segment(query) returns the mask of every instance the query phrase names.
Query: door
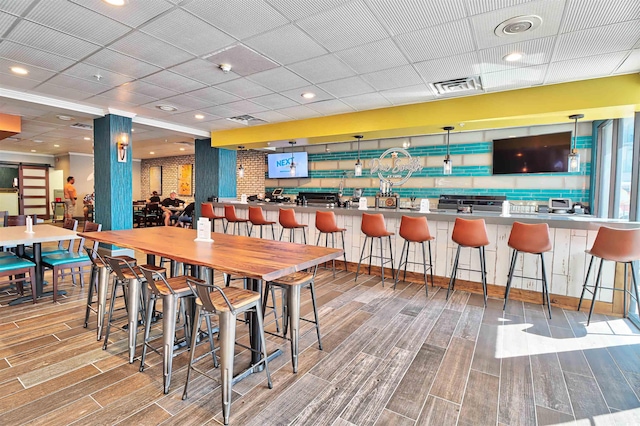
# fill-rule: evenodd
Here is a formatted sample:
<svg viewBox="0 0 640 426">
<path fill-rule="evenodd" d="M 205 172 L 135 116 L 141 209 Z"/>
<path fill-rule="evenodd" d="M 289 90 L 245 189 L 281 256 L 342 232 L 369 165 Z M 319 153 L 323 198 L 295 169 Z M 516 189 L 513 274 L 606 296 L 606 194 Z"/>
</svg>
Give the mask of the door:
<svg viewBox="0 0 640 426">
<path fill-rule="evenodd" d="M 46 220 L 50 219 L 49 198 L 49 182 L 48 184 L 49 166 L 20 165 L 19 172 L 19 208 L 20 214 L 25 214 L 29 215 L 36 214 L 41 218 Z"/>
</svg>

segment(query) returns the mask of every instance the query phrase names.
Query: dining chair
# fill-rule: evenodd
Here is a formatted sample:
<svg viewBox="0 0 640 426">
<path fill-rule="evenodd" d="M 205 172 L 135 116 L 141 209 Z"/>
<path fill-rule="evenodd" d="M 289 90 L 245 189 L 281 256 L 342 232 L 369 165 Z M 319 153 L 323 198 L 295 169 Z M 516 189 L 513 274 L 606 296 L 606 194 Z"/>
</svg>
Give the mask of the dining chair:
<svg viewBox="0 0 640 426">
<path fill-rule="evenodd" d="M 37 300 L 36 286 L 35 281 L 35 263 L 32 262 L 26 259 L 15 256 L 5 256 L 0 258 L 0 278 L 5 277 L 9 277 L 8 280 L 2 282 L 2 284 L 14 284 L 22 297 L 24 294 L 24 283 L 30 282 L 32 294 L 33 302 L 35 304 Z"/>
<path fill-rule="evenodd" d="M 28 215 L 7 215 L 5 219 L 5 226 L 25 226 L 26 224 L 26 219 Z M 33 224 L 37 224 L 37 215 L 34 214 L 33 216 L 32 214 Z"/>
</svg>

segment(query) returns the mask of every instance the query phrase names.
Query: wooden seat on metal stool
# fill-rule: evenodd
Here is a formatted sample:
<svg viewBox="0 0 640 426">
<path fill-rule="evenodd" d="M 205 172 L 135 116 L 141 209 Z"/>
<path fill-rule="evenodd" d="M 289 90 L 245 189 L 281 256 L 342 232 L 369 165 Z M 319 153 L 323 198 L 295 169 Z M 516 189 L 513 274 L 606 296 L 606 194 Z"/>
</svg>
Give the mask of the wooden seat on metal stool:
<svg viewBox="0 0 640 426">
<path fill-rule="evenodd" d="M 219 320 L 219 340 L 220 366 L 220 374 L 223 420 L 226 426 L 229 422 L 232 394 L 232 386 L 234 382 L 234 355 L 237 315 L 241 313 L 251 311 L 257 316 L 258 330 L 253 331 L 258 333 L 261 346 L 261 359 L 249 368 L 254 370 L 262 363 L 267 377 L 268 388 L 273 388 L 268 363 L 268 358 L 264 333 L 262 309 L 259 292 L 230 287 L 223 289 L 215 285 L 206 284 L 203 280 L 188 278 L 187 282 L 197 296 L 193 327 L 190 336 L 198 336 L 203 317 L 207 325 L 211 351 L 214 352 L 210 316 L 217 316 Z M 187 399 L 191 371 L 195 370 L 208 377 L 213 378 L 194 366 L 194 356 L 198 339 L 191 338 L 190 356 L 185 386 L 182 399 Z M 213 353 L 214 366 L 218 366 Z M 215 281 L 211 272 L 211 282 Z"/>
<path fill-rule="evenodd" d="M 371 265 L 373 257 L 380 257 L 382 285 L 384 286 L 384 264 L 390 261 L 391 265 L 392 278 L 395 274 L 393 260 L 391 237 L 395 233 L 387 231 L 384 220 L 383 214 L 371 214 L 363 213 L 362 217 L 361 230 L 365 235 L 365 239 L 362 250 L 356 273 L 355 281 L 356 281 L 359 273 L 362 260 L 368 258 L 369 260 L 369 274 L 371 274 Z M 385 261 L 382 238 L 388 238 L 389 246 L 389 255 L 390 259 Z M 373 242 L 376 238 L 379 240 L 380 256 L 373 255 Z M 370 251 L 369 256 L 365 257 L 364 255 L 367 243 L 370 238 Z"/>
<path fill-rule="evenodd" d="M 240 224 L 245 223 L 247 236 L 251 235 L 250 234 L 249 225 L 249 219 L 239 218 L 236 214 L 235 206 L 231 205 L 224 205 L 225 218 L 227 222 L 227 226 L 225 228 L 225 233 L 231 223 L 233 224 L 232 230 L 232 234 L 235 235 L 236 233 L 236 225 L 238 230 L 238 234 L 240 234 Z"/>
<path fill-rule="evenodd" d="M 269 221 L 264 217 L 264 213 L 261 207 L 253 206 L 249 206 L 249 220 L 251 223 L 251 227 L 248 235 L 251 236 L 254 226 L 258 226 L 260 231 L 260 238 L 263 238 L 263 226 L 270 226 L 272 233 L 272 239 L 275 240 L 275 231 L 274 229 L 275 221 Z"/>
<path fill-rule="evenodd" d="M 525 278 L 542 281 L 542 302 L 547 304 L 549 318 L 551 318 L 550 301 L 543 253 L 547 252 L 552 250 L 552 246 L 548 224 L 544 223 L 534 224 L 528 224 L 517 222 L 513 223 L 508 243 L 508 246 L 513 250 L 511 260 L 505 295 L 503 310 L 506 310 L 507 303 L 511 287 L 513 277 Z M 520 252 L 538 255 L 540 256 L 542 277 L 541 279 L 514 275 L 517 256 Z"/>
<path fill-rule="evenodd" d="M 485 307 L 487 298 L 485 248 L 489 243 L 486 227 L 484 219 L 469 220 L 469 219 L 456 218 L 452 235 L 452 240 L 458 245 L 446 297 L 448 299 L 450 292 L 454 288 L 457 271 L 460 269 L 474 271 L 467 268 L 459 268 L 458 266 L 460 251 L 462 247 L 474 248 L 478 249 L 479 253 L 481 279 L 482 283 L 484 301 Z"/>
<path fill-rule="evenodd" d="M 627 294 L 634 296 L 627 288 L 628 274 L 628 266 L 631 266 L 633 289 L 639 313 L 640 311 L 640 300 L 638 295 L 638 291 L 636 273 L 633 262 L 640 260 L 640 228 L 628 229 L 616 229 L 602 226 L 599 229 L 595 240 L 591 249 L 586 251 L 591 257 L 578 308 L 580 310 L 585 291 L 590 291 L 593 295 L 588 318 L 587 325 L 589 325 L 591 316 L 595 305 L 598 288 L 604 288 L 600 285 L 602 278 L 602 267 L 605 260 L 624 264 L 624 289 L 605 287 L 607 289 L 623 291 L 623 316 L 626 317 L 628 308 L 627 298 Z M 600 262 L 593 290 L 589 288 L 588 282 L 592 266 L 595 258 L 600 258 Z"/>
<path fill-rule="evenodd" d="M 331 211 L 316 211 L 315 222 L 315 226 L 319 233 L 316 243 L 316 247 L 319 245 L 322 234 L 325 234 L 325 247 L 329 247 L 328 244 L 329 235 L 331 235 L 332 244 L 331 248 L 335 248 L 335 234 L 339 233 L 341 236 L 343 252 L 345 271 L 347 271 L 347 264 L 344 237 L 345 228 L 338 228 L 335 213 Z M 332 260 L 332 266 L 334 278 L 335 278 L 335 260 Z"/>
<path fill-rule="evenodd" d="M 216 232 L 215 231 L 215 226 L 216 220 L 220 220 L 222 224 L 223 228 L 223 232 L 226 233 L 225 216 L 216 215 L 212 203 L 201 203 L 201 212 L 199 216 L 209 218 L 212 222 L 212 231 Z"/>
<path fill-rule="evenodd" d="M 282 228 L 279 239 L 281 242 L 285 229 L 289 230 L 289 242 L 295 242 L 295 229 L 301 229 L 302 231 L 303 240 L 304 244 L 307 244 L 306 231 L 307 225 L 305 224 L 298 223 L 295 217 L 295 213 L 294 209 L 284 209 L 280 208 L 279 211 L 279 222 Z"/>
<path fill-rule="evenodd" d="M 432 253 L 431 248 L 431 241 L 435 239 L 430 233 L 426 217 L 411 217 L 402 215 L 399 234 L 404 240 L 403 246 L 398 267 L 396 273 L 394 290 L 399 279 L 400 271 L 404 264 L 404 280 L 406 280 L 407 263 L 420 264 L 417 262 L 408 262 L 410 243 L 420 243 L 422 247 L 422 261 L 426 295 L 428 295 L 427 282 L 427 271 L 430 272 L 432 286 L 434 285 Z M 426 259 L 425 241 L 427 243 L 429 256 L 429 265 L 427 268 Z"/>
</svg>

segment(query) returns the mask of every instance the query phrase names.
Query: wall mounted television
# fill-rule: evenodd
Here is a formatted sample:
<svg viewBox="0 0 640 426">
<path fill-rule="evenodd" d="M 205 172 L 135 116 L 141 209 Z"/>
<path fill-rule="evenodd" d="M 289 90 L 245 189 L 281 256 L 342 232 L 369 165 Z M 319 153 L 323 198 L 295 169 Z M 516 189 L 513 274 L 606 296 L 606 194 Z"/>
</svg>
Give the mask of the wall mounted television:
<svg viewBox="0 0 640 426">
<path fill-rule="evenodd" d="M 290 173 L 290 168 L 292 157 L 292 153 L 280 153 L 268 154 L 267 158 L 268 166 L 268 178 L 272 179 L 291 178 L 304 178 L 308 177 L 308 159 L 307 152 L 293 152 L 293 160 L 296 165 L 296 172 L 294 177 Z"/>
<path fill-rule="evenodd" d="M 572 132 L 562 132 L 549 134 L 493 140 L 493 175 L 504 174 L 550 173 L 568 172 L 568 156 L 570 152 Z"/>
</svg>

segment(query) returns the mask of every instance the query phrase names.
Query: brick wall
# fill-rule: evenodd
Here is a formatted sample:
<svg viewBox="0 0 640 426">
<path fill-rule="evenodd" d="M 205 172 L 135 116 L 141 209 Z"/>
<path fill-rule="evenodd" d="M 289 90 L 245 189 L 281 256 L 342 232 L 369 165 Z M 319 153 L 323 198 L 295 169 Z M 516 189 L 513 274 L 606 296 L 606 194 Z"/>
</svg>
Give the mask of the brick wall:
<svg viewBox="0 0 640 426">
<path fill-rule="evenodd" d="M 265 175 L 266 167 L 265 160 L 266 156 L 263 152 L 250 150 L 246 151 L 237 151 L 237 165 L 236 170 L 242 163 L 244 170 L 244 178 L 237 178 L 237 194 L 238 200 L 243 193 L 249 196 L 259 194 L 265 192 Z"/>
<path fill-rule="evenodd" d="M 149 167 L 154 166 L 162 166 L 162 194 L 160 194 L 161 199 L 167 198 L 172 190 L 177 192 L 178 186 L 178 166 L 186 164 L 195 164 L 195 155 L 184 155 L 186 156 L 168 157 L 149 159 L 143 159 L 141 163 L 141 197 L 150 198 L 149 181 Z M 193 193 L 191 196 L 183 195 L 178 195 L 178 198 L 183 200 L 188 203 L 193 201 Z M 193 191 L 197 190 L 194 178 L 192 184 Z"/>
</svg>

